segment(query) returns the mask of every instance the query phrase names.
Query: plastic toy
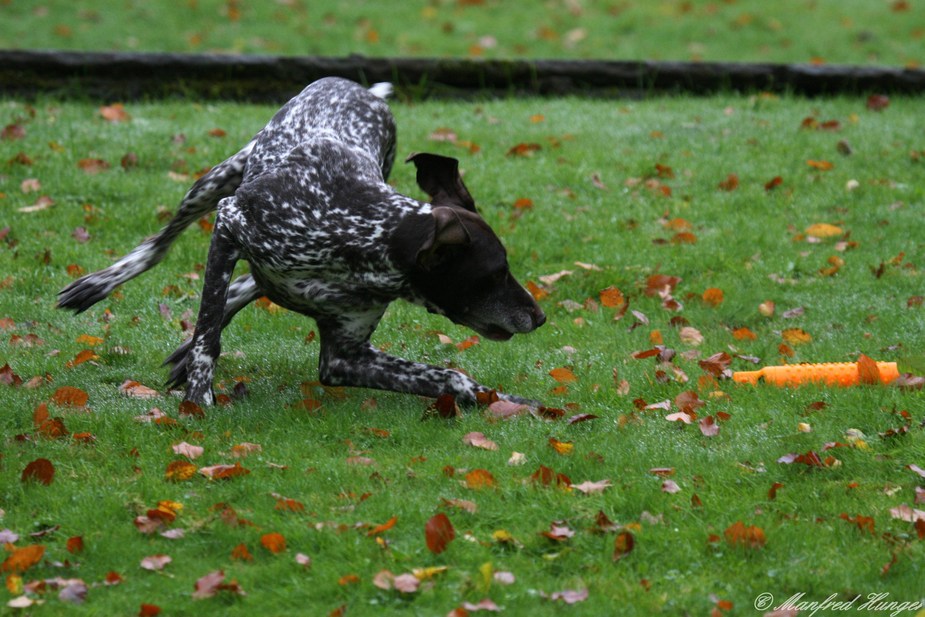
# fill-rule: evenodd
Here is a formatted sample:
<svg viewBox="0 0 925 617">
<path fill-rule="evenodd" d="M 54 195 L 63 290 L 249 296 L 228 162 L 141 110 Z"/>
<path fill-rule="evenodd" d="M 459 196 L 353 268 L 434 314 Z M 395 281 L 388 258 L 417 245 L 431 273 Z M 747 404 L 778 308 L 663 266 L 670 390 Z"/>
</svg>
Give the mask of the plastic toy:
<svg viewBox="0 0 925 617">
<path fill-rule="evenodd" d="M 850 386 L 862 383 L 860 376 L 861 370 L 860 363 L 843 362 L 845 363 L 811 363 L 790 365 L 768 366 L 756 371 L 733 372 L 733 381 L 740 383 L 757 384 L 761 381 L 780 386 L 792 386 L 810 383 L 820 383 L 826 385 Z M 895 362 L 874 362 L 879 372 L 880 383 L 889 384 L 901 375 Z"/>
</svg>

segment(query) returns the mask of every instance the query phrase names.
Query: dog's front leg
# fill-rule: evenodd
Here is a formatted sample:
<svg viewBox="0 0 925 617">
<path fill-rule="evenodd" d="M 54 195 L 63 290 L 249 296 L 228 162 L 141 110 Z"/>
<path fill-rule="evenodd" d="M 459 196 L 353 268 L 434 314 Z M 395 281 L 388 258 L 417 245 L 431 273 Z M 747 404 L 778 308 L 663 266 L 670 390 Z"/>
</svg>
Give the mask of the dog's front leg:
<svg viewBox="0 0 925 617">
<path fill-rule="evenodd" d="M 186 359 L 187 373 L 187 387 L 185 400 L 202 405 L 210 405 L 215 401 L 212 387 L 215 364 L 220 353 L 220 337 L 224 322 L 226 298 L 229 284 L 239 253 L 222 221 L 220 213 L 216 221 L 208 256 L 199 312 L 191 346 Z"/>
<path fill-rule="evenodd" d="M 487 393 L 490 389 L 458 371 L 406 360 L 381 352 L 369 343 L 369 336 L 376 323 L 362 341 L 356 337 L 357 329 L 353 323 L 318 321 L 321 338 L 320 377 L 323 384 L 330 385 L 364 387 L 406 393 L 435 398 L 445 394 L 453 395 L 460 404 L 469 405 L 476 403 L 478 393 Z M 538 402 L 511 395 L 499 394 L 500 398 L 514 402 L 537 406 Z"/>
</svg>

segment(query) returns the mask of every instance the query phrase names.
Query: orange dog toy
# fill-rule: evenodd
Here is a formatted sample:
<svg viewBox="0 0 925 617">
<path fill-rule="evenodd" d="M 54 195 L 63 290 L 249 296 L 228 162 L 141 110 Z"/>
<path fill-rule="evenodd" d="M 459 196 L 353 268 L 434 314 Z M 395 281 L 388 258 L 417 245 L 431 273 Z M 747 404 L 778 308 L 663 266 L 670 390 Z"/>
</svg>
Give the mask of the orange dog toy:
<svg viewBox="0 0 925 617">
<path fill-rule="evenodd" d="M 827 385 L 852 386 L 861 383 L 878 383 L 889 384 L 901 375 L 895 362 L 875 362 L 869 359 L 856 362 L 783 365 L 779 366 L 767 366 L 757 371 L 733 372 L 734 382 L 757 384 L 761 381 L 780 386 L 791 386 L 809 383 L 821 383 Z M 861 377 L 863 371 L 865 378 Z"/>
</svg>

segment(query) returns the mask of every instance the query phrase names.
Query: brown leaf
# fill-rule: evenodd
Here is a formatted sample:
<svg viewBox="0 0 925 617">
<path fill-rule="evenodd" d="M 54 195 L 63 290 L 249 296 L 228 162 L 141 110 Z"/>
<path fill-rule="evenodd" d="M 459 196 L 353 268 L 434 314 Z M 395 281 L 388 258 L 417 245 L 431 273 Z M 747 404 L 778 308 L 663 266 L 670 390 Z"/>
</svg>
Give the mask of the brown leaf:
<svg viewBox="0 0 925 617">
<path fill-rule="evenodd" d="M 59 406 L 72 407 L 78 408 L 83 407 L 87 404 L 89 396 L 86 392 L 78 388 L 70 386 L 63 386 L 58 388 L 52 396 L 52 401 Z"/>
<path fill-rule="evenodd" d="M 196 417 L 198 418 L 205 417 L 205 412 L 200 405 L 188 400 L 184 400 L 179 405 L 178 409 L 179 415 L 184 416 Z"/>
<path fill-rule="evenodd" d="M 877 362 L 864 354 L 860 354 L 857 362 L 859 383 L 870 385 L 879 385 L 882 383 L 880 371 Z"/>
<path fill-rule="evenodd" d="M 35 481 L 45 485 L 49 485 L 54 481 L 55 469 L 52 463 L 47 459 L 43 458 L 39 458 L 27 464 L 21 475 L 21 482 Z"/>
<path fill-rule="evenodd" d="M 493 488 L 497 485 L 495 479 L 489 471 L 484 469 L 475 469 L 465 474 L 465 483 L 467 487 L 471 489 Z"/>
<path fill-rule="evenodd" d="M 116 122 L 124 122 L 130 120 L 131 116 L 126 111 L 122 103 L 116 103 L 109 106 L 103 106 L 99 108 L 99 114 L 104 120 L 115 123 Z"/>
<path fill-rule="evenodd" d="M 190 462 L 185 460 L 180 460 L 169 463 L 165 472 L 165 479 L 172 481 L 184 481 L 188 480 L 194 476 L 197 470 L 196 466 Z"/>
<path fill-rule="evenodd" d="M 208 573 L 196 581 L 192 595 L 193 599 L 203 599 L 213 597 L 221 591 L 225 591 L 242 596 L 247 595 L 234 579 L 229 583 L 224 583 L 225 577 L 223 570 L 219 570 Z"/>
<path fill-rule="evenodd" d="M 571 425 L 596 419 L 600 416 L 592 414 L 586 413 L 581 414 L 577 414 L 572 416 L 567 420 L 567 424 Z"/>
<path fill-rule="evenodd" d="M 119 390 L 122 394 L 130 398 L 139 399 L 148 399 L 160 396 L 159 392 L 136 381 L 130 380 L 126 380 L 120 385 Z"/>
<path fill-rule="evenodd" d="M 100 173 L 110 168 L 110 164 L 106 160 L 91 158 L 86 158 L 78 160 L 77 166 L 84 172 L 91 175 Z"/>
<path fill-rule="evenodd" d="M 867 109 L 873 111 L 882 111 L 888 107 L 890 103 L 890 100 L 888 96 L 879 94 L 872 94 L 867 98 L 866 105 Z"/>
<path fill-rule="evenodd" d="M 555 521 L 550 524 L 550 529 L 540 533 L 545 537 L 556 542 L 563 542 L 571 538 L 575 535 L 575 532 L 562 521 Z"/>
<path fill-rule="evenodd" d="M 441 498 L 441 504 L 445 506 L 458 508 L 474 515 L 478 509 L 477 504 L 473 501 L 461 499 L 454 499 Z"/>
<path fill-rule="evenodd" d="M 739 520 L 725 530 L 724 533 L 727 543 L 733 546 L 743 546 L 748 548 L 757 549 L 762 548 L 766 543 L 766 538 L 762 529 L 756 526 L 747 526 Z"/>
<path fill-rule="evenodd" d="M 512 156 L 527 157 L 531 156 L 536 152 L 542 149 L 541 145 L 534 143 L 520 143 L 508 149 L 507 156 Z"/>
<path fill-rule="evenodd" d="M 635 539 L 632 533 L 628 531 L 621 531 L 616 537 L 614 541 L 614 550 L 612 556 L 612 561 L 617 561 L 625 557 L 634 549 L 635 543 Z"/>
<path fill-rule="evenodd" d="M 556 381 L 563 384 L 576 382 L 578 379 L 572 370 L 566 367 L 559 367 L 561 368 L 556 368 L 549 371 L 549 375 Z"/>
<path fill-rule="evenodd" d="M 262 451 L 262 447 L 258 444 L 246 442 L 241 442 L 243 443 L 232 446 L 231 451 L 232 456 L 236 458 L 242 458 L 254 453 L 258 453 Z"/>
<path fill-rule="evenodd" d="M 609 308 L 621 308 L 626 304 L 626 300 L 622 292 L 614 286 L 611 286 L 599 292 L 599 298 L 602 306 Z"/>
<path fill-rule="evenodd" d="M 5 572 L 20 573 L 27 570 L 39 562 L 43 556 L 46 548 L 43 545 L 35 544 L 22 547 L 13 547 L 10 554 L 0 566 L 0 571 Z"/>
<path fill-rule="evenodd" d="M 733 173 L 728 175 L 726 179 L 719 183 L 719 189 L 728 192 L 734 191 L 738 188 L 739 184 L 739 179 L 738 175 Z"/>
</svg>

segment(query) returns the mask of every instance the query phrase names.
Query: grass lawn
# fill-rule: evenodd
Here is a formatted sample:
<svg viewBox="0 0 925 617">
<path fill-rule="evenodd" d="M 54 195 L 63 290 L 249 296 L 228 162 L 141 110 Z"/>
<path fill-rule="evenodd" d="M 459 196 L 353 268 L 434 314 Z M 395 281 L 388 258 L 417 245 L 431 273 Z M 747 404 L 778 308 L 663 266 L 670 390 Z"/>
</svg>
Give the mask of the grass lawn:
<svg viewBox="0 0 925 617">
<path fill-rule="evenodd" d="M 2 615 L 16 597 L 46 602 L 26 614 L 135 615 L 154 605 L 165 615 L 439 615 L 489 598 L 508 615 L 754 614 L 802 593 L 803 602 L 879 594 L 908 608 L 924 599 L 925 541 L 901 506 L 922 510 L 925 458 L 923 392 L 889 387 L 779 389 L 714 379 L 700 362 L 725 352 L 734 371 L 783 362 L 855 361 L 860 353 L 922 372 L 923 148 L 920 100 L 895 98 L 877 112 L 860 100 L 727 96 L 626 101 L 536 100 L 395 104 L 402 153 L 426 150 L 457 156 L 482 213 L 504 239 L 515 275 L 532 283 L 550 320 L 542 329 L 504 344 L 482 341 L 463 350 L 441 341 L 438 331 L 461 343 L 472 334 L 413 306 L 393 305 L 373 342 L 403 356 L 462 368 L 484 382 L 564 409 L 564 418 L 552 421 L 526 416 L 500 422 L 482 408 L 450 420 L 425 416 L 428 400 L 364 390 L 324 391 L 315 386 L 318 345 L 311 320 L 266 306 L 247 307 L 227 331 L 217 380 L 233 401 L 199 419 L 178 416 L 178 398 L 164 393 L 162 359 L 182 340 L 196 310 L 209 234 L 201 228 L 190 229 L 163 264 L 82 315 L 55 311 L 54 294 L 79 272 L 100 269 L 157 229 L 197 173 L 237 150 L 275 111 L 269 107 L 187 102 L 130 104 L 121 123 L 103 120 L 100 102 L 0 102 L 0 212 L 0 399 L 0 533 L 7 545 Z M 424 527 L 441 511 L 455 530 L 455 539 L 440 554 L 428 549 Z M 210 599 L 192 599 L 195 581 L 221 569 L 227 586 Z M 54 465 L 52 484 L 21 480 L 28 465 L 41 458 Z M 251 473 L 209 480 L 198 469 L 237 462 Z M 633 356 L 658 344 L 677 352 L 669 364 Z M 82 408 L 54 402 L 66 385 L 89 395 Z M 399 165 L 391 181 L 416 196 L 411 168 Z M 665 419 L 692 404 L 703 403 L 693 424 Z M 671 276 L 670 302 L 655 292 L 655 275 Z M 498 444 L 494 451 L 464 443 L 474 431 Z M 149 400 L 126 388 L 128 379 L 158 391 Z M 621 291 L 629 310 L 613 307 L 611 286 Z M 171 420 L 142 423 L 156 406 Z M 203 448 L 201 456 L 175 448 L 184 442 Z M 570 424 L 577 413 L 597 417 Z"/>
<path fill-rule="evenodd" d="M 816 62 L 921 66 L 925 33 L 925 7 L 908 0 L 670 0 L 532 0 L 517 2 L 494 0 L 404 0 L 398 3 L 361 0 L 310 2 L 299 0 L 248 2 L 236 0 L 54 0 L 0 0 L 0 48 L 205 52 L 227 52 L 298 55 L 436 56 L 641 59 L 776 62 Z"/>
</svg>

